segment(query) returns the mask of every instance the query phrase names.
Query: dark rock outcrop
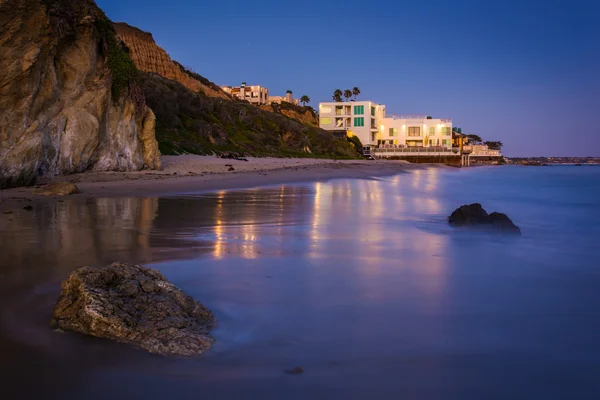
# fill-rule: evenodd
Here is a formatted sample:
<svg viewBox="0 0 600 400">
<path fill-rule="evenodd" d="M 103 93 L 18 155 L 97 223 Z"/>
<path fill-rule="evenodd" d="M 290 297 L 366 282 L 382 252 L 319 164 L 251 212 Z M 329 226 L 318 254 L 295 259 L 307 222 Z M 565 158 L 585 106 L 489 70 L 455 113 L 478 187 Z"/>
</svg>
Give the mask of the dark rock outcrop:
<svg viewBox="0 0 600 400">
<path fill-rule="evenodd" d="M 448 219 L 450 224 L 457 227 L 464 226 L 487 228 L 487 229 L 520 235 L 521 233 L 520 229 L 513 223 L 507 215 L 495 212 L 488 214 L 486 210 L 479 203 L 475 203 L 470 205 L 463 205 L 452 213 Z"/>
<path fill-rule="evenodd" d="M 74 184 L 67 182 L 56 182 L 44 186 L 38 189 L 34 190 L 34 194 L 45 196 L 66 196 L 79 193 L 78 187 Z"/>
<path fill-rule="evenodd" d="M 141 92 L 134 79 L 137 71 L 126 51 L 118 41 L 108 19 L 92 0 L 0 0 L 0 163 L 0 188 L 33 184 L 40 175 L 64 175 L 92 170 L 97 171 L 135 171 L 145 168 L 160 169 L 160 156 L 155 136 L 155 117 L 151 109 L 145 106 Z"/>
<path fill-rule="evenodd" d="M 215 321 L 213 314 L 209 310 L 169 282 L 160 272 L 137 265 L 115 263 L 103 269 L 84 267 L 77 270 L 62 284 L 62 292 L 54 309 L 51 325 L 55 328 L 113 340 L 138 346 L 152 353 L 164 355 L 191 356 L 200 354 L 209 349 L 214 341 L 209 332 Z"/>
</svg>

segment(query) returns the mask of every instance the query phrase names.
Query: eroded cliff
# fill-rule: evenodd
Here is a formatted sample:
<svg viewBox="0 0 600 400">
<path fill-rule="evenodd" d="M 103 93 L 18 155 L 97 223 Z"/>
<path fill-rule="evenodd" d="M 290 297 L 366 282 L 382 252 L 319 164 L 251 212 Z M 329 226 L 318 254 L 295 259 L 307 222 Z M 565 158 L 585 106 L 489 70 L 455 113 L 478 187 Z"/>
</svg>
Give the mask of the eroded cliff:
<svg viewBox="0 0 600 400">
<path fill-rule="evenodd" d="M 228 99 L 232 99 L 220 87 L 204 78 L 187 70 L 180 64 L 172 60 L 165 50 L 156 44 L 151 33 L 145 32 L 137 28 L 124 23 L 113 23 L 119 39 L 123 41 L 129 49 L 131 58 L 135 63 L 138 69 L 142 71 L 157 74 L 180 83 L 189 89 L 197 92 L 201 91 L 208 96 Z"/>
<path fill-rule="evenodd" d="M 155 136 L 155 115 L 145 104 L 143 92 L 136 84 L 136 70 L 125 50 L 116 39 L 112 25 L 92 0 L 0 0 L 0 131 L 0 188 L 32 184 L 39 175 L 69 174 L 88 170 L 103 171 L 111 170 L 128 171 L 146 168 L 160 168 L 160 156 Z"/>
</svg>

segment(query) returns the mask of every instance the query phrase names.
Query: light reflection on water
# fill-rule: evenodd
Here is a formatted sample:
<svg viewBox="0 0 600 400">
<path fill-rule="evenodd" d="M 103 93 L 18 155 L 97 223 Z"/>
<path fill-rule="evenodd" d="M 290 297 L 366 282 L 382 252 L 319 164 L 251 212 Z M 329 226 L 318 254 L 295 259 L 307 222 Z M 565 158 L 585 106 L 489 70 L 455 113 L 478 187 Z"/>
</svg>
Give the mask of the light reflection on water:
<svg viewBox="0 0 600 400">
<path fill-rule="evenodd" d="M 105 398 L 106 394 L 135 386 L 139 397 L 150 398 L 165 395 L 184 399 L 200 392 L 221 398 L 240 398 L 251 392 L 261 398 L 378 398 L 403 397 L 425 399 L 450 398 L 597 398 L 600 348 L 596 333 L 600 331 L 599 258 L 596 248 L 600 219 L 596 210 L 600 184 L 598 172 L 557 169 L 546 170 L 505 168 L 455 171 L 428 169 L 382 179 L 321 182 L 172 198 L 74 199 L 38 207 L 31 213 L 19 209 L 11 217 L 0 216 L 0 291 L 2 371 L 6 377 L 27 374 L 46 377 L 33 390 L 39 396 L 56 387 L 67 398 Z M 167 360 L 109 343 L 53 333 L 46 328 L 48 316 L 59 289 L 57 284 L 79 265 L 103 265 L 116 260 L 144 263 L 160 269 L 175 283 L 214 310 L 220 322 L 215 349 L 201 359 Z M 506 211 L 525 231 L 522 239 L 453 231 L 444 219 L 458 205 L 479 200 L 490 210 Z M 300 364 L 307 371 L 302 377 L 288 377 L 280 371 Z M 8 389 L 24 389 L 16 384 Z"/>
</svg>

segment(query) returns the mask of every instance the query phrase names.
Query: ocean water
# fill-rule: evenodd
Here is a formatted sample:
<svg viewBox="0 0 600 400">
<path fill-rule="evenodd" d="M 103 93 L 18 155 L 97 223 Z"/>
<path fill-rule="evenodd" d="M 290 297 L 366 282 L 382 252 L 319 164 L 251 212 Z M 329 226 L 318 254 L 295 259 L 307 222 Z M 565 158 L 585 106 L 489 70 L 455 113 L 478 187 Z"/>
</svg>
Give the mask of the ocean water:
<svg viewBox="0 0 600 400">
<path fill-rule="evenodd" d="M 552 167 L 451 168 L 431 168 L 373 180 L 342 180 L 163 198 L 70 199 L 0 216 L 0 385 L 7 398 L 107 399 L 200 398 L 323 399 L 600 399 L 600 167 Z M 142 263 L 162 271 L 170 280 L 214 311 L 219 322 L 214 349 L 200 357 L 184 359 L 157 357 L 124 345 L 50 330 L 47 323 L 62 280 L 82 265 L 100 266 L 117 260 Z M 507 213 L 522 230 L 522 238 L 451 229 L 445 219 L 457 206 L 480 201 L 487 210 Z M 301 375 L 287 375 L 282 371 L 299 366 L 306 371 Z"/>
</svg>

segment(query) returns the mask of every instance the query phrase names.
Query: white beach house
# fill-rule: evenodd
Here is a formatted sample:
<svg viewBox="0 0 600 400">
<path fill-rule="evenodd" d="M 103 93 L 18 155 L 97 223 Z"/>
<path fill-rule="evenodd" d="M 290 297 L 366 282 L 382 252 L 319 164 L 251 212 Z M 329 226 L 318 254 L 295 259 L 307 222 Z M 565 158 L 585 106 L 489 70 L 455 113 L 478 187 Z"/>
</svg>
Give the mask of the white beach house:
<svg viewBox="0 0 600 400">
<path fill-rule="evenodd" d="M 331 131 L 344 131 L 350 134 L 357 136 L 365 146 L 376 145 L 378 140 L 381 122 L 385 115 L 385 106 L 369 101 L 352 101 L 348 102 L 325 102 L 319 104 L 320 128 Z"/>
<path fill-rule="evenodd" d="M 435 118 L 425 115 L 387 115 L 381 121 L 379 142 L 376 144 L 404 147 L 442 147 L 452 149 L 452 119 L 442 118 L 443 119 Z"/>
<path fill-rule="evenodd" d="M 452 149 L 452 119 L 435 119 L 426 115 L 386 115 L 386 106 L 369 101 L 351 101 L 349 102 L 325 102 L 319 104 L 320 128 L 330 131 L 343 131 L 357 136 L 364 146 L 374 147 L 378 146 L 387 147 L 430 147 Z"/>
</svg>

